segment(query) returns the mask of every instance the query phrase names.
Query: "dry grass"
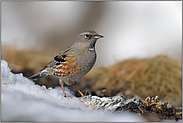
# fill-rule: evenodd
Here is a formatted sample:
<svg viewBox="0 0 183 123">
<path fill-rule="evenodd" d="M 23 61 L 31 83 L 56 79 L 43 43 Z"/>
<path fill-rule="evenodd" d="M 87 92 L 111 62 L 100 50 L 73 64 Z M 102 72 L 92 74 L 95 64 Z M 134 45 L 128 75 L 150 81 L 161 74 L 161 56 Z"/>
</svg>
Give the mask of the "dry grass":
<svg viewBox="0 0 183 123">
<path fill-rule="evenodd" d="M 144 116 L 148 121 L 153 122 L 157 122 L 157 118 L 152 119 L 148 119 L 147 115 L 151 115 L 151 117 L 154 113 L 155 114 L 159 117 L 160 121 L 163 120 L 167 119 L 175 121 L 182 120 L 182 108 L 176 108 L 169 106 L 168 107 L 168 102 L 164 103 L 163 104 L 160 100 L 159 102 L 158 96 L 153 97 L 149 97 L 149 96 L 144 100 L 140 99 L 139 102 L 140 102 L 138 106 L 134 106 L 134 107 L 132 106 L 133 111 L 137 113 L 141 116 Z"/>
<path fill-rule="evenodd" d="M 42 68 L 51 60 L 52 60 L 54 55 L 55 55 L 52 51 L 46 50 L 37 51 L 29 50 L 15 50 L 17 49 L 13 46 L 8 46 L 4 45 L 2 46 L 1 47 L 1 58 L 2 60 L 6 60 L 8 63 L 10 68 L 17 69 L 15 70 L 20 70 L 24 68 L 30 68 L 36 71 L 39 71 L 41 67 Z"/>
<path fill-rule="evenodd" d="M 157 95 L 162 99 L 173 101 L 177 101 L 180 103 L 182 99 L 182 76 L 181 61 L 165 56 L 157 56 L 152 58 L 138 59 L 129 59 L 106 68 L 99 68 L 92 71 L 86 76 L 89 78 L 95 78 L 95 81 L 94 88 L 105 88 L 109 91 L 116 90 L 127 91 L 144 97 Z"/>
</svg>

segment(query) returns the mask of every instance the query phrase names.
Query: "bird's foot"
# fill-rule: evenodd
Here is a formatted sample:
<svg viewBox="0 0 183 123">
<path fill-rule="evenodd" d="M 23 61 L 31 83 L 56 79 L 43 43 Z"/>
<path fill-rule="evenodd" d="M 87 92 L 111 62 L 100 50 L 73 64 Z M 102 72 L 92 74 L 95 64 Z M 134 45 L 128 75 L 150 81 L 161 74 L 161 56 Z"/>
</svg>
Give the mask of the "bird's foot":
<svg viewBox="0 0 183 123">
<path fill-rule="evenodd" d="M 66 97 L 66 94 L 64 94 L 64 97 Z"/>
</svg>

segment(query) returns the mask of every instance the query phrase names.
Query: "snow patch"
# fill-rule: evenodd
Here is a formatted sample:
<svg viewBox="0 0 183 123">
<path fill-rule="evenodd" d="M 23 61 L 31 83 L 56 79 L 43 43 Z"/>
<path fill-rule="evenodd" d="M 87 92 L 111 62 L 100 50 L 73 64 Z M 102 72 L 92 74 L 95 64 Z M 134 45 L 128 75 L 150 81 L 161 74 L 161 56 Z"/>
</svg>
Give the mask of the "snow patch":
<svg viewBox="0 0 183 123">
<path fill-rule="evenodd" d="M 144 121 L 144 120 L 137 116 L 132 114 L 126 113 L 115 114 L 107 113 L 102 113 L 99 111 L 92 111 L 82 103 L 80 99 L 74 96 L 74 93 L 69 90 L 68 88 L 64 87 L 67 97 L 64 97 L 61 87 L 56 87 L 55 89 L 51 88 L 46 89 L 46 87 L 37 85 L 32 81 L 25 77 L 24 78 L 22 73 L 18 74 L 14 74 L 9 70 L 8 64 L 5 60 L 1 60 L 1 104 L 2 110 L 1 114 L 2 118 L 2 121 L 71 121 L 99 121 L 110 121 L 117 122 L 115 121 L 127 122 L 127 121 L 131 122 L 135 122 Z"/>
</svg>

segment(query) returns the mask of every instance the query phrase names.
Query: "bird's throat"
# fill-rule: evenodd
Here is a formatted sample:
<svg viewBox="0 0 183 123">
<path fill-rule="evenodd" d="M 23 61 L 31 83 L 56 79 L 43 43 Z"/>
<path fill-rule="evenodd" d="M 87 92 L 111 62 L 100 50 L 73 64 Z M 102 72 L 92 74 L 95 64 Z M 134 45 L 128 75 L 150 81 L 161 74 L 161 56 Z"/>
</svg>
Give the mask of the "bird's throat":
<svg viewBox="0 0 183 123">
<path fill-rule="evenodd" d="M 93 41 L 89 47 L 89 49 L 88 47 L 89 51 L 95 51 L 95 47 L 96 41 Z"/>
</svg>

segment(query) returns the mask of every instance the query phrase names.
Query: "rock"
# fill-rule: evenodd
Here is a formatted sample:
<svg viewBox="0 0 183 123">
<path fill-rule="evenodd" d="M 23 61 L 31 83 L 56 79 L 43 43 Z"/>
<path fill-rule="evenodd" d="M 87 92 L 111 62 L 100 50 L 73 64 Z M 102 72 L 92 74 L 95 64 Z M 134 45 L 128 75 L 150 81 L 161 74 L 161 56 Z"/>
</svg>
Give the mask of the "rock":
<svg viewBox="0 0 183 123">
<path fill-rule="evenodd" d="M 139 103 L 139 98 L 137 96 L 130 99 L 125 99 L 124 96 L 119 95 L 111 97 L 105 97 L 99 98 L 101 97 L 88 95 L 80 98 L 83 103 L 92 110 L 100 110 L 104 112 L 106 111 L 111 112 L 119 112 L 123 110 L 127 110 L 127 108 L 129 108 L 128 104 L 133 104 L 138 105 Z"/>
<path fill-rule="evenodd" d="M 137 96 L 133 97 L 134 98 L 126 99 L 123 95 L 119 95 L 119 93 L 117 96 L 109 97 L 101 97 L 89 95 L 80 98 L 80 99 L 89 109 L 94 110 L 99 110 L 100 112 L 119 113 L 123 114 L 125 110 L 125 112 L 129 112 L 134 113 L 145 118 L 146 119 L 151 122 L 168 120 L 173 121 L 182 121 L 182 108 L 176 108 L 169 106 L 168 107 L 168 102 L 164 103 L 163 103 L 159 101 L 158 96 L 153 97 L 149 97 L 149 96 L 144 100 Z M 147 117 L 151 115 L 151 119 Z"/>
</svg>

